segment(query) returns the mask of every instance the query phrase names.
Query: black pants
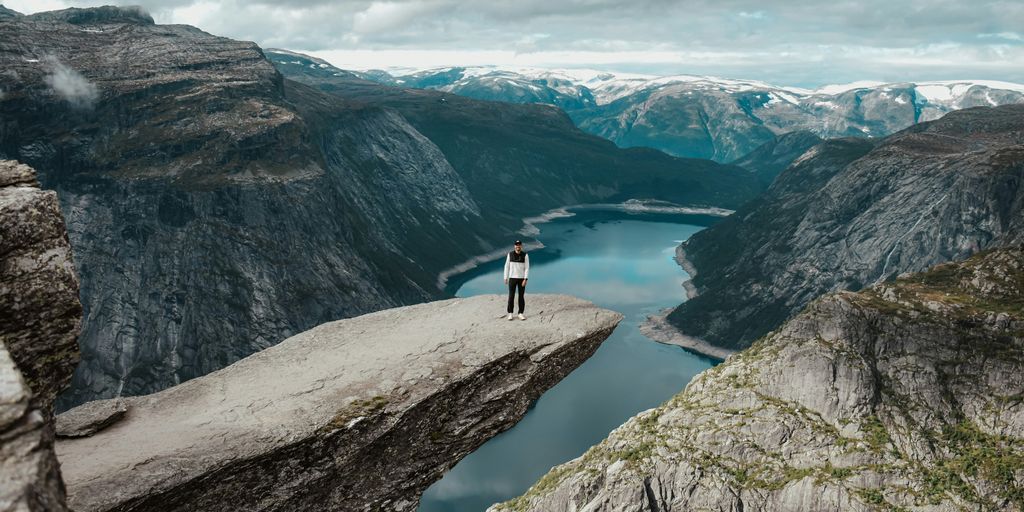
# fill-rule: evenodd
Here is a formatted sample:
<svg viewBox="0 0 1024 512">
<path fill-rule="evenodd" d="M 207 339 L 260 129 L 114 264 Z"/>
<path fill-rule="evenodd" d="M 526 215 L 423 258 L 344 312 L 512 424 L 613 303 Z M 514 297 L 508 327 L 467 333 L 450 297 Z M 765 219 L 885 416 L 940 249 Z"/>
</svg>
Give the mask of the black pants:
<svg viewBox="0 0 1024 512">
<path fill-rule="evenodd" d="M 525 279 L 519 278 L 508 278 L 508 284 L 509 290 L 507 311 L 509 314 L 513 313 L 513 301 L 518 288 L 518 311 L 520 315 L 524 312 L 525 304 L 524 294 L 525 292 Z"/>
</svg>

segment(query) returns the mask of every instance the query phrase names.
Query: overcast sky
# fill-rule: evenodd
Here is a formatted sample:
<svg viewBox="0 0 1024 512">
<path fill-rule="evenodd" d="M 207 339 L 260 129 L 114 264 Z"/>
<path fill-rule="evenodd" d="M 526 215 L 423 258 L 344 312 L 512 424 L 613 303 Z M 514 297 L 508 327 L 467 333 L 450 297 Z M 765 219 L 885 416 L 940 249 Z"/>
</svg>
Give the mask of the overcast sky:
<svg viewBox="0 0 1024 512">
<path fill-rule="evenodd" d="M 861 80 L 904 81 L 946 79 L 985 79 L 1024 82 L 1024 0 L 836 0 L 832 1 L 710 0 L 396 0 L 390 1 L 348 0 L 1 0 L 7 7 L 26 13 L 65 7 L 109 4 L 142 5 L 160 23 L 187 23 L 218 35 L 255 41 L 264 47 L 278 47 L 314 54 L 347 69 L 493 64 L 506 66 L 575 67 L 657 74 L 705 74 L 808 87 Z"/>
</svg>

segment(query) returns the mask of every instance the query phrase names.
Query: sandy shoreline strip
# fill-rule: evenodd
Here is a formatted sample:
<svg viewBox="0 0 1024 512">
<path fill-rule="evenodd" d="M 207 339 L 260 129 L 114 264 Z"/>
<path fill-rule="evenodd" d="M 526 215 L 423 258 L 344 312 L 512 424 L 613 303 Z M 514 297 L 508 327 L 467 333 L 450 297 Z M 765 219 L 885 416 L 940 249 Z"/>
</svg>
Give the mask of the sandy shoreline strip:
<svg viewBox="0 0 1024 512">
<path fill-rule="evenodd" d="M 669 308 L 656 315 L 648 316 L 646 320 L 640 324 L 639 329 L 643 335 L 659 343 L 679 346 L 691 351 L 716 359 L 723 360 L 737 352 L 732 350 L 712 345 L 698 338 L 686 335 L 668 322 L 666 317 L 671 308 Z"/>
</svg>

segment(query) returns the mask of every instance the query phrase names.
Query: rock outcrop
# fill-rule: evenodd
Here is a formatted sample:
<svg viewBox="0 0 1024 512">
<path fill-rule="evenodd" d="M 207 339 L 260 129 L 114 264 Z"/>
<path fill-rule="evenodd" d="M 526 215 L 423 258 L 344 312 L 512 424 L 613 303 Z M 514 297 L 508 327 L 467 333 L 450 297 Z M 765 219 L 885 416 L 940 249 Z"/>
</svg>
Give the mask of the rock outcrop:
<svg viewBox="0 0 1024 512">
<path fill-rule="evenodd" d="M 56 193 L 40 190 L 33 169 L 15 162 L 0 160 L 0 510 L 43 512 L 66 510 L 64 486 L 53 450 L 54 435 L 52 421 L 55 396 L 70 383 L 73 368 L 79 357 L 76 341 L 82 309 L 78 297 L 78 283 Z"/>
<path fill-rule="evenodd" d="M 329 94 L 282 77 L 255 43 L 220 38 L 185 25 L 158 25 L 140 10 L 110 7 L 0 17 L 0 156 L 29 163 L 39 171 L 41 184 L 58 192 L 81 278 L 83 307 L 82 358 L 69 392 L 60 398 L 61 409 L 94 399 L 154 392 L 222 367 L 323 322 L 445 296 L 436 286 L 438 274 L 451 266 L 505 246 L 521 227 L 521 218 L 565 205 L 652 197 L 682 203 L 734 207 L 757 192 L 740 168 L 678 159 L 652 151 L 624 151 L 605 140 L 579 132 L 563 114 L 547 106 L 445 101 L 438 92 L 419 95 L 371 83 L 352 98 Z"/>
<path fill-rule="evenodd" d="M 684 334 L 730 349 L 744 348 L 824 293 L 839 290 L 857 290 L 905 272 L 917 272 L 941 262 L 961 260 L 983 249 L 1024 244 L 1024 104 L 955 111 L 936 121 L 922 123 L 883 140 L 843 139 L 829 141 L 810 149 L 779 175 L 768 191 L 721 222 L 691 237 L 680 247 L 679 255 L 693 270 L 690 299 L 668 315 L 668 320 Z"/>
<path fill-rule="evenodd" d="M 66 510 L 64 486 L 60 476 L 60 469 L 53 450 L 53 437 L 52 424 L 46 421 L 47 412 L 32 403 L 32 394 L 6 347 L 0 341 L 0 510 L 45 512 Z"/>
<path fill-rule="evenodd" d="M 0 285 L 0 336 L 32 391 L 32 404 L 43 410 L 51 410 L 58 393 L 68 386 L 71 374 L 79 359 L 77 339 L 79 332 L 82 309 L 78 298 L 79 284 L 56 192 L 40 189 L 33 168 L 16 162 L 0 160 L 0 275 L 3 279 Z"/>
<path fill-rule="evenodd" d="M 577 460 L 555 468 L 522 497 L 494 507 L 493 511 L 749 510 L 837 511 L 842 510 L 1024 510 L 1024 248 L 983 252 L 962 263 L 942 264 L 922 274 L 911 275 L 858 292 L 841 292 L 821 298 L 779 329 L 720 365 L 697 376 L 684 391 L 660 407 L 639 414 Z"/>
<path fill-rule="evenodd" d="M 87 437 L 96 433 L 124 418 L 129 409 L 128 404 L 121 398 L 114 398 L 91 401 L 55 416 L 55 432 L 58 437 Z"/>
<path fill-rule="evenodd" d="M 90 437 L 58 440 L 57 450 L 68 487 L 70 505 L 77 511 L 118 510 L 414 510 L 421 492 L 456 462 L 491 437 L 515 424 L 534 400 L 590 356 L 621 320 L 621 315 L 564 295 L 534 295 L 530 302 L 534 314 L 526 321 L 504 321 L 502 296 L 482 296 L 403 307 L 321 325 L 213 373 L 152 395 L 126 398 L 130 411 L 124 419 Z"/>
</svg>

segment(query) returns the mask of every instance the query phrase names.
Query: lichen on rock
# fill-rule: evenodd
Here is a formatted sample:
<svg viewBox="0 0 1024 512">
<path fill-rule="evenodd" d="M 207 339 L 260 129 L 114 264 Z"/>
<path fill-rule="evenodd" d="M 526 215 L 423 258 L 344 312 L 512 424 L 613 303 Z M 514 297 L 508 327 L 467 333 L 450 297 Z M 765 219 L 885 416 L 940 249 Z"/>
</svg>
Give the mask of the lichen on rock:
<svg viewBox="0 0 1024 512">
<path fill-rule="evenodd" d="M 694 379 L 683 392 L 659 407 L 637 415 L 580 458 L 558 467 L 521 497 L 491 508 L 495 511 L 730 510 L 1023 510 L 1024 500 L 1024 249 L 986 251 L 964 262 L 940 265 L 925 273 L 908 275 L 858 293 L 842 292 L 818 299 L 779 329 Z"/>
<path fill-rule="evenodd" d="M 77 339 L 81 310 L 78 298 L 78 282 L 71 259 L 71 252 L 55 192 L 40 190 L 32 168 L 12 161 L 0 160 L 0 474 L 0 510 L 36 511 L 66 511 L 64 486 L 53 448 L 54 435 L 52 423 L 54 398 L 69 382 L 78 357 Z"/>
</svg>

